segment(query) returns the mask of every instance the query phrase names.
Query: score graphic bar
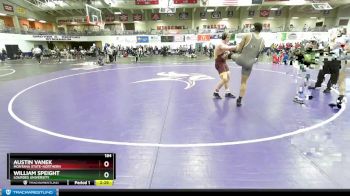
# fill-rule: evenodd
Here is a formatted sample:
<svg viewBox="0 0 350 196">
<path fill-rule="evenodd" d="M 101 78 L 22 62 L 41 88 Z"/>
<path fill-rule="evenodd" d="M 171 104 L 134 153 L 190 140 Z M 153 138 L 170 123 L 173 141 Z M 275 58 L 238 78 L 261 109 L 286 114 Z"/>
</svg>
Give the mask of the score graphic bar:
<svg viewBox="0 0 350 196">
<path fill-rule="evenodd" d="M 7 179 L 11 181 L 11 185 L 74 185 L 87 186 L 91 185 L 106 186 L 112 186 L 115 179 L 115 159 L 116 157 L 114 153 L 56 153 L 51 154 L 43 153 L 9 153 L 7 156 Z"/>
</svg>

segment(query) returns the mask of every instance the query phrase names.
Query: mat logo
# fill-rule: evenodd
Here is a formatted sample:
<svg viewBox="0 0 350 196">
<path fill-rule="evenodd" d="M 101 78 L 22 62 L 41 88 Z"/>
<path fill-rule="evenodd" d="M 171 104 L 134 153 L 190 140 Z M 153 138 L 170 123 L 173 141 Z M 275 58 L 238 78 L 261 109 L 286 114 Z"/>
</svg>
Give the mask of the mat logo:
<svg viewBox="0 0 350 196">
<path fill-rule="evenodd" d="M 6 195 L 11 195 L 11 190 L 10 189 L 6 189 L 5 193 L 6 191 Z"/>
<path fill-rule="evenodd" d="M 144 80 L 133 82 L 134 83 L 157 82 L 155 81 L 177 81 L 182 82 L 187 84 L 185 88 L 184 89 L 186 90 L 191 88 L 195 85 L 197 81 L 206 80 L 210 80 L 214 79 L 213 77 L 206 75 L 198 73 L 192 73 L 186 74 L 186 73 L 166 72 L 159 72 L 161 73 L 157 73 L 158 78 L 155 78 Z"/>
</svg>

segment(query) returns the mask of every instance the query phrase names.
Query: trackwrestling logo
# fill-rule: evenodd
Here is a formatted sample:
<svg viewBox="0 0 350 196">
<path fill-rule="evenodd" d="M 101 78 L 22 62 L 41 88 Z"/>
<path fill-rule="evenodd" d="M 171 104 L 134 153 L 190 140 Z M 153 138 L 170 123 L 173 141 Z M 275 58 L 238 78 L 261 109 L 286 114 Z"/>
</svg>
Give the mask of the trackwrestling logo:
<svg viewBox="0 0 350 196">
<path fill-rule="evenodd" d="M 30 195 L 34 196 L 35 195 L 56 196 L 57 196 L 58 190 L 54 189 L 2 189 L 2 195 L 5 196 L 17 196 Z"/>
<path fill-rule="evenodd" d="M 182 82 L 187 84 L 185 88 L 184 89 L 186 90 L 193 87 L 196 83 L 197 81 L 206 80 L 210 80 L 214 79 L 213 77 L 206 75 L 198 73 L 192 73 L 186 74 L 186 73 L 166 72 L 161 72 L 156 74 L 161 77 L 157 78 L 155 78 L 133 82 L 131 82 L 135 84 L 138 83 L 152 82 L 161 81 L 177 81 Z"/>
</svg>

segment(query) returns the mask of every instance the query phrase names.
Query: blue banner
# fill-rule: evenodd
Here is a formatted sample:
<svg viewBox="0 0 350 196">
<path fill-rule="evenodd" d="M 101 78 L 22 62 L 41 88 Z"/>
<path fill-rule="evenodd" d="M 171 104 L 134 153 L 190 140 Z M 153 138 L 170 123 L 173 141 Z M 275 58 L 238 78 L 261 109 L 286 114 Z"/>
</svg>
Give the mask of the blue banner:
<svg viewBox="0 0 350 196">
<path fill-rule="evenodd" d="M 149 43 L 149 37 L 147 36 L 137 36 L 137 43 Z"/>
<path fill-rule="evenodd" d="M 39 195 L 52 196 L 56 196 L 58 191 L 57 189 L 2 189 L 2 196 L 15 196 L 32 195 Z"/>
</svg>

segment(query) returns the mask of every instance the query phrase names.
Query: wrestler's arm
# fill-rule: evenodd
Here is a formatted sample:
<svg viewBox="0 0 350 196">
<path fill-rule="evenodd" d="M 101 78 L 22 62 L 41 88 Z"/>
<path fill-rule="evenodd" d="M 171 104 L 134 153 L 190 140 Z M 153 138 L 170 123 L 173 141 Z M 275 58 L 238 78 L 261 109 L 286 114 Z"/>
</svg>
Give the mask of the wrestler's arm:
<svg viewBox="0 0 350 196">
<path fill-rule="evenodd" d="M 236 46 L 229 46 L 225 44 L 221 44 L 220 47 L 221 50 L 226 51 L 232 51 L 236 49 Z"/>
</svg>

